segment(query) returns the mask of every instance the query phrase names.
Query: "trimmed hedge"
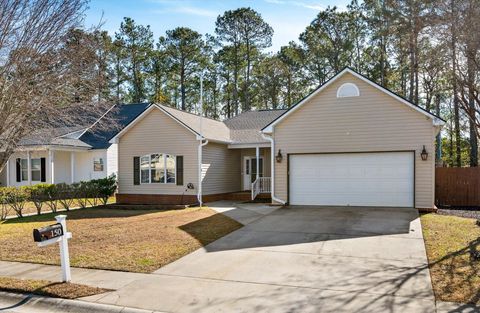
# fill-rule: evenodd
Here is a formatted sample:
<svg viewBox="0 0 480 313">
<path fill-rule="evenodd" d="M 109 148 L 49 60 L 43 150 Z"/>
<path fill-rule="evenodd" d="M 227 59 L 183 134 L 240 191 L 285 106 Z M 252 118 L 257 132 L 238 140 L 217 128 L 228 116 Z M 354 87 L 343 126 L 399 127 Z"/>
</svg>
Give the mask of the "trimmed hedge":
<svg viewBox="0 0 480 313">
<path fill-rule="evenodd" d="M 117 184 L 115 175 L 105 178 L 71 184 L 39 184 L 31 186 L 13 187 L 0 187 L 0 220 L 4 220 L 12 210 L 18 217 L 22 217 L 26 202 L 32 202 L 40 216 L 43 205 L 47 205 L 52 212 L 57 212 L 59 206 L 63 209 L 68 211 L 72 206 L 76 199 L 79 206 L 83 208 L 90 206 L 96 206 L 100 203 L 106 205 L 109 197 L 113 195 L 117 188 Z"/>
</svg>

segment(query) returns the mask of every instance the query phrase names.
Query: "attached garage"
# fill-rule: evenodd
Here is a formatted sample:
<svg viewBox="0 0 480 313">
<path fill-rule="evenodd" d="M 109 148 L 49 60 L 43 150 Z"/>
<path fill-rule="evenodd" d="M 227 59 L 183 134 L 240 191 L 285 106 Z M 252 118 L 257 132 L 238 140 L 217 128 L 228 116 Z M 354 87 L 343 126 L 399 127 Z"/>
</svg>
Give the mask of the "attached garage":
<svg viewBox="0 0 480 313">
<path fill-rule="evenodd" d="M 353 153 L 305 154 L 289 155 L 289 203 L 293 205 L 321 205 L 344 206 L 414 207 L 414 151 L 408 152 Z"/>
<path fill-rule="evenodd" d="M 445 123 L 442 119 L 388 90 L 350 69 L 346 68 L 287 111 L 271 123 L 262 129 L 263 135 L 272 138 L 272 157 L 277 161 L 272 163 L 273 190 L 272 197 L 274 202 L 293 205 L 359 206 L 434 208 L 435 158 L 435 137 Z"/>
</svg>

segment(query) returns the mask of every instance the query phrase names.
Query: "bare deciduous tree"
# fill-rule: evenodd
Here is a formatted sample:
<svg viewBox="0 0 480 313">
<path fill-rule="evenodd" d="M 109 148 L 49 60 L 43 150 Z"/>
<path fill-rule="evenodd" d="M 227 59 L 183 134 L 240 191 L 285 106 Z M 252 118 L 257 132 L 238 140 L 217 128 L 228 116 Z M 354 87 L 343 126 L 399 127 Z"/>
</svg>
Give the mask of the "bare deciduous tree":
<svg viewBox="0 0 480 313">
<path fill-rule="evenodd" d="M 109 105 L 95 99 L 99 76 L 95 69 L 95 53 L 91 53 L 91 45 L 84 42 L 89 39 L 77 30 L 81 25 L 87 2 L 83 0 L 71 0 L 67 1 L 57 0 L 0 0 L 0 170 L 23 137 L 49 128 L 67 126 L 81 123 L 84 116 L 99 116 Z"/>
</svg>

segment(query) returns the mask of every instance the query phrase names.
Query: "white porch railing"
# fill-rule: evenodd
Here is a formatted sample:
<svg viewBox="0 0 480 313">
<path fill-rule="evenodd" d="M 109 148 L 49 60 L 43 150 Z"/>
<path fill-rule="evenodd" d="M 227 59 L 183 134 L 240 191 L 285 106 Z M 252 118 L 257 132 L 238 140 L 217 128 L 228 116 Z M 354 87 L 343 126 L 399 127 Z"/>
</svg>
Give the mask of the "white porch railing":
<svg viewBox="0 0 480 313">
<path fill-rule="evenodd" d="M 252 194 L 252 201 L 256 198 L 258 194 L 263 193 L 270 193 L 271 191 L 271 177 L 258 177 L 252 184 L 251 192 Z"/>
</svg>

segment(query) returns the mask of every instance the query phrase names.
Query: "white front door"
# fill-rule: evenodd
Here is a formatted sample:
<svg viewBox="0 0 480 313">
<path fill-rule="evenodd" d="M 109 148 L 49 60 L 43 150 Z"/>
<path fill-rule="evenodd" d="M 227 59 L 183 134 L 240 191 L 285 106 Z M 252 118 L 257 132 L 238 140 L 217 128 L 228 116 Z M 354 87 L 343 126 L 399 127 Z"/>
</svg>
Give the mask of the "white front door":
<svg viewBox="0 0 480 313">
<path fill-rule="evenodd" d="M 256 157 L 249 156 L 245 156 L 243 160 L 243 190 L 251 190 L 251 184 L 255 181 L 257 173 L 257 168 Z M 263 157 L 260 157 L 259 162 L 259 176 L 263 178 Z"/>
<path fill-rule="evenodd" d="M 414 207 L 414 152 L 384 152 L 382 153 L 361 153 L 292 155 L 289 160 L 290 196 L 289 202 L 294 205 L 308 205 L 371 206 Z"/>
</svg>

